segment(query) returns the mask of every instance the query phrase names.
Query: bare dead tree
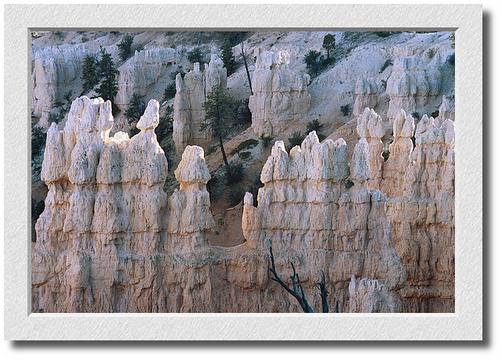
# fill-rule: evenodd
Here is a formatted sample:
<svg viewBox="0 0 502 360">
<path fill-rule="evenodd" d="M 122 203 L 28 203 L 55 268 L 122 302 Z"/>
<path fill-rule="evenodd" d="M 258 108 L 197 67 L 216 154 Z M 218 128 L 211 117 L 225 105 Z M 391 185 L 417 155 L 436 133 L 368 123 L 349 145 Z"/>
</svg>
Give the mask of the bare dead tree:
<svg viewBox="0 0 502 360">
<path fill-rule="evenodd" d="M 251 81 L 249 70 L 245 53 L 244 52 L 244 45 L 242 41 L 241 43 L 241 54 L 243 59 L 246 72 L 248 80 L 249 87 L 250 89 L 251 95 L 253 95 L 253 93 Z"/>
<path fill-rule="evenodd" d="M 309 304 L 300 281 L 298 273 L 296 271 L 294 264 L 290 262 L 293 274 L 290 278 L 292 284 L 292 288 L 278 275 L 275 264 L 275 260 L 271 245 L 269 249 L 270 255 L 270 264 L 269 270 L 272 275 L 272 280 L 276 282 L 297 300 L 302 309 L 306 313 L 314 313 L 313 308 Z M 321 278 L 317 285 L 320 290 L 320 295 L 322 303 L 322 313 L 329 313 L 328 294 L 326 286 L 326 281 L 324 272 L 321 272 Z M 335 311 L 337 312 L 338 302 Z"/>
</svg>

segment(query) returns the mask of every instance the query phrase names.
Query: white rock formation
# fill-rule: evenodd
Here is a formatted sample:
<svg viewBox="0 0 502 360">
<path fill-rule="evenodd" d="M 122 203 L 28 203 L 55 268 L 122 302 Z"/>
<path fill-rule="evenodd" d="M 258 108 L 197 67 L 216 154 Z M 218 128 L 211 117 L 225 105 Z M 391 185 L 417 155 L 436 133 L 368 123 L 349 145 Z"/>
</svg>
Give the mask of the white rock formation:
<svg viewBox="0 0 502 360">
<path fill-rule="evenodd" d="M 119 67 L 118 86 L 118 91 L 113 102 L 121 109 L 126 111 L 134 93 L 142 96 L 147 95 L 148 89 L 156 84 L 159 79 L 168 71 L 170 66 L 177 64 L 180 61 L 178 52 L 172 48 L 155 48 L 136 51 L 134 55 Z"/>
<path fill-rule="evenodd" d="M 173 138 L 177 153 L 180 154 L 186 146 L 190 144 L 202 146 L 209 144 L 212 138 L 210 130 L 202 130 L 201 127 L 205 117 L 204 104 L 207 96 L 213 88 L 218 87 L 226 89 L 227 83 L 227 76 L 226 71 L 219 56 L 212 54 L 210 63 L 205 65 L 205 71 L 201 72 L 200 63 L 194 63 L 194 67 L 193 71 L 188 72 L 183 79 L 179 73 L 176 77 L 176 94 L 174 99 L 173 130 Z"/>
<path fill-rule="evenodd" d="M 256 65 L 253 73 L 252 80 L 253 95 L 249 97 L 249 107 L 252 114 L 252 126 L 255 133 L 259 136 L 263 135 L 272 136 L 277 134 L 288 125 L 289 122 L 295 120 L 304 120 L 309 109 L 310 105 L 310 95 L 307 89 L 310 79 L 307 74 L 297 73 L 289 68 L 289 53 L 285 51 L 272 52 L 259 49 L 256 52 Z"/>
<path fill-rule="evenodd" d="M 434 101 L 441 93 L 442 84 L 441 77 L 441 73 L 439 70 L 439 64 L 434 62 L 426 66 L 416 57 L 403 57 L 395 60 L 390 77 L 388 78 L 386 91 L 390 98 L 389 107 L 387 113 L 387 119 L 393 119 L 399 115 L 400 111 L 404 110 L 410 114 L 418 110 L 422 111 L 426 105 Z"/>
<path fill-rule="evenodd" d="M 390 225 L 385 218 L 385 196 L 377 191 L 371 191 L 367 189 L 369 151 L 365 138 L 356 146 L 350 172 L 346 156 L 346 146 L 343 140 L 319 142 L 316 134 L 312 131 L 300 146 L 295 146 L 288 155 L 281 141 L 276 142 L 260 176 L 265 187 L 259 189 L 257 207 L 253 207 L 252 194 L 246 194 L 242 222 L 244 235 L 250 247 L 266 250 L 271 239 L 274 250 L 284 258 L 288 254 L 301 264 L 304 286 L 313 293 L 322 270 L 328 275 L 328 289 L 333 295 L 330 299 L 331 309 L 338 302 L 341 310 L 349 311 L 348 285 L 353 274 L 378 279 L 386 283 L 390 289 L 399 288 L 406 278 L 406 274 L 396 254 L 390 245 Z M 347 189 L 348 176 L 354 181 L 354 186 Z M 319 299 L 314 302 L 319 307 Z"/>
<path fill-rule="evenodd" d="M 455 120 L 455 105 L 453 99 L 450 98 L 444 95 L 443 94 L 442 102 L 439 108 L 439 117 L 442 121 L 443 120 L 449 119 L 453 121 Z"/>
<path fill-rule="evenodd" d="M 80 83 L 81 68 L 83 59 L 86 55 L 90 54 L 90 50 L 83 45 L 78 46 L 57 46 L 47 47 L 33 51 L 32 68 L 32 80 L 33 84 L 32 97 L 32 111 L 34 116 L 40 117 L 39 126 L 47 129 L 49 125 L 48 121 L 50 112 L 54 107 L 56 102 L 63 100 L 64 93 L 74 87 L 74 83 Z"/>
<path fill-rule="evenodd" d="M 353 115 L 356 116 L 360 115 L 364 110 L 366 108 L 370 108 L 372 109 L 376 106 L 378 98 L 378 87 L 373 78 L 368 79 L 364 77 L 360 77 L 356 82 L 354 91 L 355 97 L 353 108 Z"/>
</svg>

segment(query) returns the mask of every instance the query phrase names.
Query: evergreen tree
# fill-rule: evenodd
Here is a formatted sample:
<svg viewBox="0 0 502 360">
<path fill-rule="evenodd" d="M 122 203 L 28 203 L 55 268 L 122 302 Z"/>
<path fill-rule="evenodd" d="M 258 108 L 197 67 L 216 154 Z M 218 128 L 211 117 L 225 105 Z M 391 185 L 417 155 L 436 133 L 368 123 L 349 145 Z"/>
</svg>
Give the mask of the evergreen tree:
<svg viewBox="0 0 502 360">
<path fill-rule="evenodd" d="M 94 56 L 88 55 L 84 58 L 84 63 L 81 78 L 83 82 L 82 88 L 83 86 L 82 94 L 87 93 L 95 88 L 95 87 L 99 82 L 99 78 L 97 64 L 97 60 Z"/>
<path fill-rule="evenodd" d="M 124 61 L 130 56 L 131 52 L 131 48 L 133 41 L 134 37 L 129 34 L 126 34 L 119 44 L 117 46 L 119 49 L 119 54 L 120 58 Z"/>
<path fill-rule="evenodd" d="M 221 50 L 221 54 L 222 60 L 227 70 L 227 75 L 229 76 L 235 72 L 237 66 L 234 55 L 233 54 L 232 47 L 229 41 L 225 41 Z"/>
<path fill-rule="evenodd" d="M 330 51 L 333 50 L 334 52 L 336 42 L 335 35 L 329 34 L 328 34 L 324 36 L 323 43 L 323 48 L 326 49 L 327 53 L 327 61 L 330 61 Z"/>
<path fill-rule="evenodd" d="M 218 87 L 215 87 L 208 96 L 204 104 L 205 114 L 205 118 L 201 126 L 201 130 L 211 129 L 214 137 L 218 138 L 220 148 L 225 166 L 229 175 L 231 171 L 230 167 L 223 144 L 223 140 L 232 128 L 232 124 L 235 117 L 235 101 L 227 91 Z"/>
<path fill-rule="evenodd" d="M 101 57 L 98 62 L 98 66 L 99 76 L 101 81 L 97 90 L 99 96 L 105 100 L 109 100 L 113 101 L 114 96 L 116 95 L 118 91 L 117 76 L 119 72 L 116 68 L 113 62 L 112 56 L 108 53 L 102 48 L 101 51 Z"/>
<path fill-rule="evenodd" d="M 320 52 L 314 50 L 310 50 L 304 57 L 304 61 L 306 64 L 307 69 L 309 74 L 312 78 L 318 75 L 321 68 L 321 64 L 319 58 L 321 54 Z"/>
<path fill-rule="evenodd" d="M 139 120 L 140 118 L 143 114 L 145 110 L 145 104 L 141 97 L 136 93 L 134 93 L 131 100 L 129 104 L 129 106 L 126 112 L 126 116 L 130 121 L 133 120 Z"/>
<path fill-rule="evenodd" d="M 201 64 L 203 63 L 204 54 L 202 52 L 200 48 L 194 48 L 194 49 L 189 52 L 188 51 L 187 57 L 190 62 L 193 63 L 197 62 Z"/>
</svg>

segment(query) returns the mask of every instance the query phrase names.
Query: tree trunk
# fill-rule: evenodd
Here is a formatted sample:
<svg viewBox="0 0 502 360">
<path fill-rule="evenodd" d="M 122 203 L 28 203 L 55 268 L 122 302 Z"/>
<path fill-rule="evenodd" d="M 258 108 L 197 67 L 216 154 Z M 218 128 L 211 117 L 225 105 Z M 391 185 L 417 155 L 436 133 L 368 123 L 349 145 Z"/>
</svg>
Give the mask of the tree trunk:
<svg viewBox="0 0 502 360">
<path fill-rule="evenodd" d="M 223 140 L 222 136 L 219 136 L 219 141 L 220 149 L 222 154 L 223 160 L 227 170 L 228 173 L 229 171 L 229 165 L 226 154 L 224 149 Z"/>
<path fill-rule="evenodd" d="M 243 58 L 245 69 L 247 74 L 248 82 L 251 94 L 252 96 L 253 94 L 253 93 L 251 81 L 250 75 L 247 62 L 246 57 L 244 53 L 243 47 L 243 43 L 241 43 L 241 54 Z"/>
</svg>

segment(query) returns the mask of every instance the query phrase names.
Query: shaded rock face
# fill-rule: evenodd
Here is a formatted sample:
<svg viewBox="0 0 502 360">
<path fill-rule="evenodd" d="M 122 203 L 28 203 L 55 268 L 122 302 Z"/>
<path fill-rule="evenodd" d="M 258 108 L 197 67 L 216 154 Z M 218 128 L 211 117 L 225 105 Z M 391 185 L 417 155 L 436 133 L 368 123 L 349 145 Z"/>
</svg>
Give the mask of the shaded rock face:
<svg viewBox="0 0 502 360">
<path fill-rule="evenodd" d="M 154 48 L 140 51 L 136 51 L 134 55 L 119 67 L 118 86 L 118 91 L 114 102 L 121 110 L 126 110 L 132 98 L 135 93 L 141 96 L 145 96 L 149 87 L 155 85 L 170 66 L 177 64 L 180 60 L 180 56 L 176 50 L 172 48 Z"/>
<path fill-rule="evenodd" d="M 187 145 L 193 145 L 206 146 L 211 140 L 211 133 L 207 130 L 200 130 L 205 117 L 204 104 L 206 100 L 206 96 L 216 87 L 226 89 L 227 83 L 227 74 L 222 61 L 218 56 L 213 54 L 209 64 L 205 64 L 205 72 L 201 71 L 199 63 L 194 63 L 194 69 L 186 74 L 183 79 L 180 73 L 176 77 L 176 93 L 173 106 L 173 140 L 178 154 L 181 154 Z"/>
<path fill-rule="evenodd" d="M 252 128 L 257 136 L 271 136 L 276 135 L 287 126 L 290 121 L 305 119 L 310 106 L 310 95 L 307 88 L 311 78 L 306 74 L 298 73 L 289 68 L 290 57 L 286 50 L 275 52 L 256 49 L 256 63 L 252 78 L 253 95 L 249 99 L 249 108 L 252 114 Z"/>
</svg>

